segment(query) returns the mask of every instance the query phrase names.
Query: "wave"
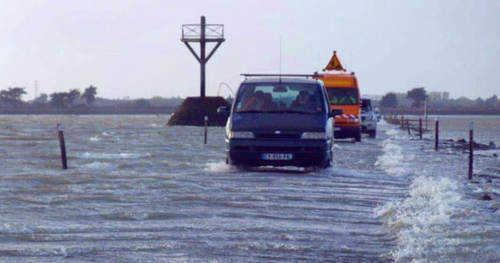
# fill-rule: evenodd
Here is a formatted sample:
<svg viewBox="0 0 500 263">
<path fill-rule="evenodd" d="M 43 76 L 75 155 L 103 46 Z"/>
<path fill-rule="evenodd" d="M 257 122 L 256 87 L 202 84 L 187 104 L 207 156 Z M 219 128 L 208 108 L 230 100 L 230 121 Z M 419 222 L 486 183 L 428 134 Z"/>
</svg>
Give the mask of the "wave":
<svg viewBox="0 0 500 263">
<path fill-rule="evenodd" d="M 224 173 L 225 172 L 229 172 L 234 171 L 235 167 L 234 169 L 231 165 L 229 165 L 224 162 L 210 162 L 208 163 L 207 163 L 204 169 L 205 171 L 212 172 L 220 172 Z"/>
<path fill-rule="evenodd" d="M 77 157 L 81 158 L 86 159 L 131 159 L 135 158 L 148 157 L 152 155 L 149 153 L 100 153 L 90 152 L 86 152 L 82 154 L 81 154 Z"/>
<path fill-rule="evenodd" d="M 88 169 L 95 170 L 108 169 L 114 167 L 116 167 L 110 163 L 95 161 L 97 162 L 93 162 L 85 164 L 81 167 Z"/>
<path fill-rule="evenodd" d="M 406 156 L 403 152 L 403 149 L 394 139 L 390 138 L 385 140 L 381 142 L 383 154 L 379 155 L 375 163 L 375 166 L 382 168 L 385 172 L 391 175 L 395 175 L 399 176 L 404 175 L 407 171 L 408 162 L 412 160 L 414 156 L 407 154 Z"/>
<path fill-rule="evenodd" d="M 493 257 L 495 252 L 489 251 L 479 252 L 482 246 L 491 242 L 486 239 L 478 238 L 481 234 L 467 225 L 474 216 L 474 212 L 462 198 L 462 193 L 459 183 L 455 180 L 444 177 L 436 178 L 425 176 L 418 176 L 412 182 L 409 189 L 409 196 L 401 201 L 390 202 L 375 209 L 375 216 L 383 220 L 386 225 L 398 238 L 398 246 L 391 254 L 397 262 L 416 261 L 443 261 L 447 262 L 462 261 L 480 256 Z"/>
</svg>

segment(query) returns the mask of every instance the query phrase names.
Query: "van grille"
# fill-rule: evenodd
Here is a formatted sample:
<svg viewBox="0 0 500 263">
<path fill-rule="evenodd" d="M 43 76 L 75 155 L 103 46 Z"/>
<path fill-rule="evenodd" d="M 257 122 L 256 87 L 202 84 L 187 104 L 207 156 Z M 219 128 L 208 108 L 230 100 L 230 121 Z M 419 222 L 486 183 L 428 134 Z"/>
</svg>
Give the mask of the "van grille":
<svg viewBox="0 0 500 263">
<path fill-rule="evenodd" d="M 319 147 L 300 147 L 298 146 L 288 147 L 272 146 L 274 147 L 268 146 L 258 146 L 253 148 L 259 152 L 307 152 L 315 152 L 319 151 Z"/>
<path fill-rule="evenodd" d="M 301 133 L 296 132 L 290 133 L 291 132 L 286 133 L 285 132 L 277 134 L 275 133 L 255 133 L 255 137 L 257 138 L 272 139 L 298 139 L 301 137 Z"/>
</svg>

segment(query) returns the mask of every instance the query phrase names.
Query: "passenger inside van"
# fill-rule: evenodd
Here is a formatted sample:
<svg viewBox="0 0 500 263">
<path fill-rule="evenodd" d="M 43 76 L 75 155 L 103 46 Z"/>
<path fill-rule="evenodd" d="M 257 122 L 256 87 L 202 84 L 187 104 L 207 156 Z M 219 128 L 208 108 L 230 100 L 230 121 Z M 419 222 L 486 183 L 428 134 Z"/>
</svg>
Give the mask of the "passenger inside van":
<svg viewBox="0 0 500 263">
<path fill-rule="evenodd" d="M 241 109 L 241 110 L 246 111 L 253 111 L 262 110 L 265 102 L 264 101 L 264 93 L 261 91 L 257 91 L 250 95 L 249 97 L 245 102 L 245 103 Z"/>
<path fill-rule="evenodd" d="M 315 103 L 312 103 L 311 96 L 307 91 L 303 90 L 301 91 L 300 91 L 296 98 L 292 103 L 291 105 L 291 109 L 299 111 L 310 112 L 315 110 L 314 107 Z"/>
<path fill-rule="evenodd" d="M 322 112 L 322 105 L 317 98 L 322 96 L 318 96 L 318 91 L 311 91 L 309 87 L 295 86 L 281 86 L 263 86 L 253 87 L 251 86 L 243 90 L 241 95 L 236 102 L 236 112 L 285 112 L 289 111 L 309 113 Z"/>
</svg>

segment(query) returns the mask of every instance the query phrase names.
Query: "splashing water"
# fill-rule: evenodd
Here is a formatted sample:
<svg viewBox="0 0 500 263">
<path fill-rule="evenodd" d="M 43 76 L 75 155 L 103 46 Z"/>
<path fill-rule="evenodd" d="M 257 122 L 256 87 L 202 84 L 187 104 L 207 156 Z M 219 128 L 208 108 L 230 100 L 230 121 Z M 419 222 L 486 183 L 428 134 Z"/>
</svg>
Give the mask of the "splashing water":
<svg viewBox="0 0 500 263">
<path fill-rule="evenodd" d="M 471 216 L 472 212 L 463 202 L 458 182 L 447 178 L 432 178 L 425 176 L 420 176 L 415 178 L 410 187 L 409 197 L 399 202 L 390 202 L 384 206 L 378 207 L 375 211 L 376 216 L 384 219 L 388 227 L 398 235 L 399 247 L 391 253 L 396 261 L 416 260 L 449 261 L 469 259 L 468 253 L 474 253 L 474 249 L 463 247 L 463 237 L 474 234 L 466 232 L 457 218 L 463 219 Z M 481 240 L 469 240 L 469 242 L 481 243 Z M 478 255 L 473 254 L 472 258 Z"/>
<path fill-rule="evenodd" d="M 408 140 L 406 134 L 382 123 L 378 139 L 365 139 L 360 143 L 335 143 L 333 167 L 322 171 L 298 171 L 287 169 L 240 170 L 225 164 L 224 128 L 210 127 L 208 145 L 201 144 L 203 129 L 196 127 L 148 127 L 151 123 L 167 123 L 165 116 L 0 116 L 0 121 L 13 129 L 0 125 L 0 213 L 0 262 L 16 262 L 27 260 L 46 262 L 73 260 L 105 262 L 112 261 L 219 261 L 224 262 L 257 261 L 330 261 L 339 262 L 438 261 L 461 262 L 465 261 L 498 262 L 495 252 L 498 248 L 498 208 L 493 201 L 479 201 L 470 197 L 481 194 L 455 176 L 461 173 L 461 154 L 421 152 L 422 141 Z M 60 171 L 58 142 L 53 133 L 54 122 L 65 123 L 70 170 Z M 97 143 L 88 140 L 96 135 L 102 139 Z M 478 170 L 482 158 L 478 156 Z"/>
<path fill-rule="evenodd" d="M 399 133 L 394 129 L 390 129 L 385 132 L 390 137 L 381 142 L 383 153 L 382 155 L 379 155 L 375 164 L 389 174 L 392 175 L 400 176 L 404 175 L 407 170 L 408 163 L 414 158 L 411 154 L 404 155 L 403 150 L 401 146 L 397 141 Z"/>
</svg>

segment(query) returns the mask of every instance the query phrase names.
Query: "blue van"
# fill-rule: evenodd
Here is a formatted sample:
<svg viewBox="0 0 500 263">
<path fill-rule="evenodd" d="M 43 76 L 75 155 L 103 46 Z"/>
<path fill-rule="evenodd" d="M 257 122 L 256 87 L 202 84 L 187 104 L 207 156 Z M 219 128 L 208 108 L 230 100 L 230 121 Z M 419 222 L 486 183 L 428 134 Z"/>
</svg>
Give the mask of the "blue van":
<svg viewBox="0 0 500 263">
<path fill-rule="evenodd" d="M 334 113 L 330 111 L 326 91 L 321 81 L 310 78 L 286 77 L 288 75 L 280 75 L 276 77 L 259 77 L 262 75 L 243 75 L 247 77 L 240 85 L 231 109 L 224 107 L 218 109 L 219 113 L 229 115 L 226 127 L 226 144 L 227 164 L 244 167 L 271 166 L 329 167 L 332 159 L 333 123 Z"/>
</svg>

